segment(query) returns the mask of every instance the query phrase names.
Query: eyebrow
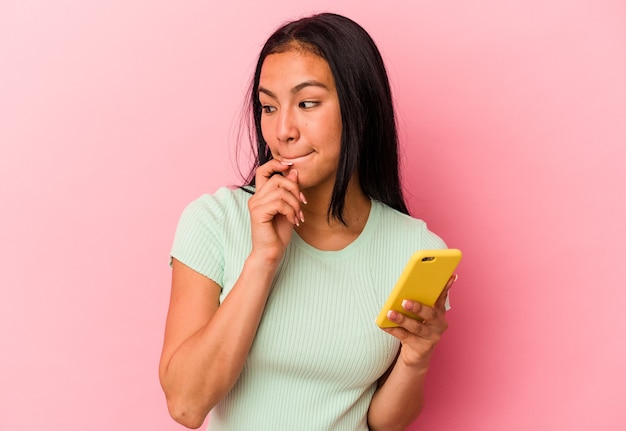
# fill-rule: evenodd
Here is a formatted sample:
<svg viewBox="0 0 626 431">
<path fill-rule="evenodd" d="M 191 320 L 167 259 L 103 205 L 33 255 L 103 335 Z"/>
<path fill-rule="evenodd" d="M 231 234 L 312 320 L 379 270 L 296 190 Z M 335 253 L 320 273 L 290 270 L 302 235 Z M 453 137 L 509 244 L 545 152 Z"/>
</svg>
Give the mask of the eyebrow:
<svg viewBox="0 0 626 431">
<path fill-rule="evenodd" d="M 296 94 L 305 88 L 310 87 L 319 87 L 328 90 L 328 86 L 320 81 L 313 80 L 309 80 L 301 83 L 292 88 L 291 91 L 292 94 Z M 272 98 L 276 98 L 276 95 L 271 91 L 261 86 L 259 86 L 258 92 L 266 94 Z"/>
</svg>

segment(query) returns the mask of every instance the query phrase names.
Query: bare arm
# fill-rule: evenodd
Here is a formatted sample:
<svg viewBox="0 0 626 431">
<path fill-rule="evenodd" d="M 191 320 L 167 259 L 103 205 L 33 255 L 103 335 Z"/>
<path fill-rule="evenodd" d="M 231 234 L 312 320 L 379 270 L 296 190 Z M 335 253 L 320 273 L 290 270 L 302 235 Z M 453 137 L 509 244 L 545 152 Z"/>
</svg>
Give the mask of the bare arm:
<svg viewBox="0 0 626 431">
<path fill-rule="evenodd" d="M 430 307 L 408 300 L 404 306 L 407 310 L 417 314 L 423 318 L 424 322 L 412 319 L 393 311 L 389 318 L 401 326 L 396 328 L 388 328 L 384 330 L 397 337 L 402 343 L 398 357 L 388 372 L 379 382 L 379 386 L 372 400 L 368 413 L 368 423 L 371 431 L 378 431 L 405 430 L 417 417 L 421 411 L 424 403 L 424 384 L 433 351 L 441 336 L 448 326 L 445 317 L 445 300 L 449 289 L 457 278 L 453 275 L 434 307 Z"/>
<path fill-rule="evenodd" d="M 273 172 L 287 170 L 274 160 L 259 168 L 257 172 L 257 193 L 249 200 L 252 228 L 252 250 L 245 262 L 240 276 L 223 303 L 219 304 L 220 287 L 216 283 L 176 260 L 173 261 L 171 298 L 166 324 L 164 343 L 159 369 L 160 382 L 166 395 L 169 412 L 174 419 L 187 427 L 194 428 L 201 426 L 209 411 L 227 394 L 238 379 L 253 341 L 268 297 L 275 272 L 289 241 L 300 207 L 296 173 L 271 178 Z"/>
<path fill-rule="evenodd" d="M 160 379 L 167 398 L 168 408 L 173 418 L 180 423 L 191 428 L 199 427 L 212 407 L 225 396 L 237 380 L 255 335 L 268 294 L 273 274 L 271 270 L 247 261 L 238 281 L 224 302 L 218 307 L 220 288 L 216 283 L 175 260 L 173 269 L 172 292 L 166 327 L 164 345 L 160 367 Z"/>
</svg>

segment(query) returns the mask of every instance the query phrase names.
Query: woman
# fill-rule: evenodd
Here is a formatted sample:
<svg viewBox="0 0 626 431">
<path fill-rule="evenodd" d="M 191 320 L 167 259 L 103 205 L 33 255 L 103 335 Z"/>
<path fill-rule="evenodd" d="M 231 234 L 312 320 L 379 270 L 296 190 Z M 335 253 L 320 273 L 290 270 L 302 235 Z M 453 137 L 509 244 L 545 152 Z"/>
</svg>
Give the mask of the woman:
<svg viewBox="0 0 626 431">
<path fill-rule="evenodd" d="M 269 38 L 259 56 L 250 95 L 257 158 L 246 187 L 233 190 L 224 188 L 191 202 L 181 217 L 172 249 L 172 291 L 159 374 L 172 418 L 189 427 L 198 428 L 210 412 L 209 429 L 220 430 L 367 430 L 405 429 L 418 415 L 422 406 L 424 381 L 434 347 L 447 326 L 444 303 L 451 281 L 434 308 L 405 300 L 404 308 L 423 317 L 424 323 L 393 311 L 387 317 L 401 326 L 381 331 L 373 322 L 410 255 L 417 249 L 445 248 L 445 244 L 420 221 L 409 217 L 402 195 L 398 171 L 397 138 L 392 101 L 387 76 L 380 54 L 368 34 L 352 20 L 333 14 L 321 14 L 286 24 Z"/>
</svg>

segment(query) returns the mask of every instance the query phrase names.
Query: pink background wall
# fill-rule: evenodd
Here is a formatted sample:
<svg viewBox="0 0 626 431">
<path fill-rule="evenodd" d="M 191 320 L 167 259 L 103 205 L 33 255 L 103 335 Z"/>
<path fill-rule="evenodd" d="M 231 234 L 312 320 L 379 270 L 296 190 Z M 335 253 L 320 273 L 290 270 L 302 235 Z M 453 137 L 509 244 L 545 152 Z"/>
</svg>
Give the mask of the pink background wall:
<svg viewBox="0 0 626 431">
<path fill-rule="evenodd" d="M 156 374 L 169 291 L 168 253 L 177 219 L 184 205 L 199 194 L 237 181 L 232 141 L 243 96 L 259 46 L 279 22 L 314 11 L 331 10 L 349 15 L 368 29 L 383 51 L 395 91 L 405 155 L 405 177 L 413 212 L 466 255 L 452 297 L 451 328 L 439 348 L 429 381 L 428 407 L 413 429 L 482 431 L 626 429 L 626 341 L 622 316 L 626 302 L 623 262 L 626 212 L 626 6 L 622 0 L 415 1 L 371 2 L 333 0 L 316 2 L 271 0 L 262 2 L 166 1 L 1 0 L 0 7 L 0 257 L 2 264 L 0 312 L 0 430 L 180 430 L 168 417 Z"/>
</svg>

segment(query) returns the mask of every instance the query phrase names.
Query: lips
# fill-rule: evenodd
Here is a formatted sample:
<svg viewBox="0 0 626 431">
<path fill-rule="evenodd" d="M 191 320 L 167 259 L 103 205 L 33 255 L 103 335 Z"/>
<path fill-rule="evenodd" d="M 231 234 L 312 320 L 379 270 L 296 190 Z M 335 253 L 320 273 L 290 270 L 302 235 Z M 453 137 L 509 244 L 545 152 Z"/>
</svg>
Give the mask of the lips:
<svg viewBox="0 0 626 431">
<path fill-rule="evenodd" d="M 281 161 L 285 163 L 291 163 L 295 164 L 302 161 L 314 152 L 310 152 L 305 154 L 289 158 L 285 157 L 281 157 Z"/>
</svg>

